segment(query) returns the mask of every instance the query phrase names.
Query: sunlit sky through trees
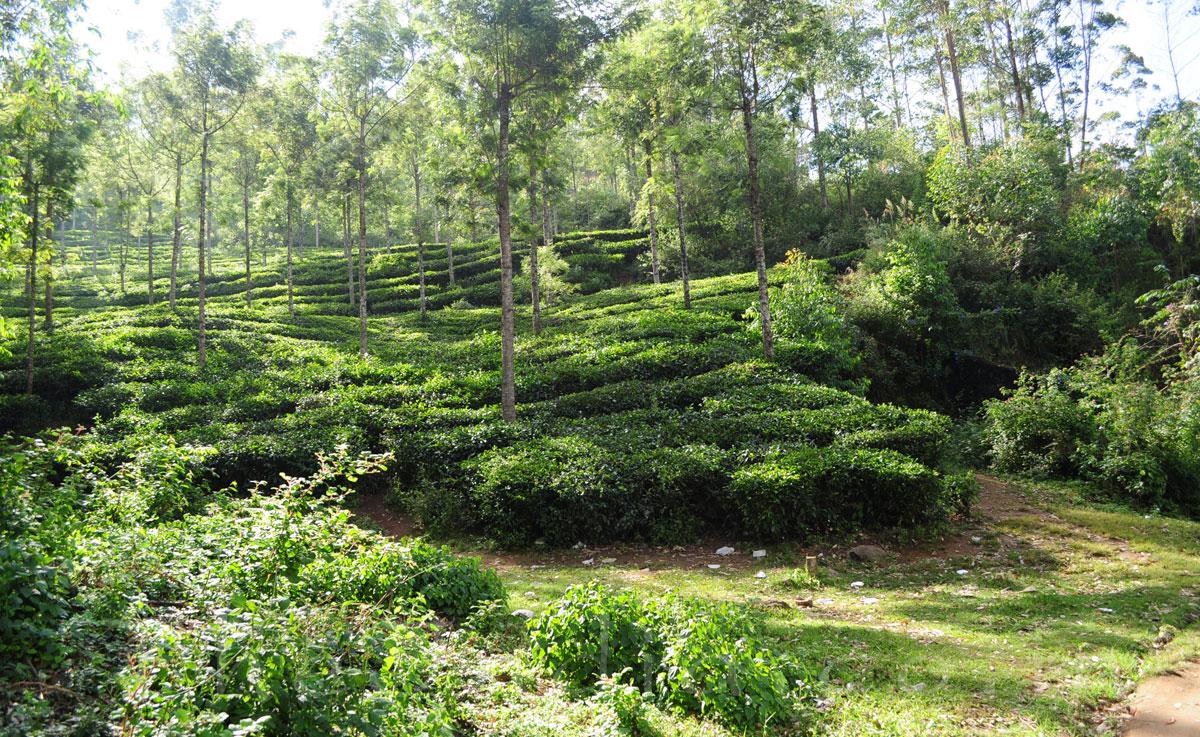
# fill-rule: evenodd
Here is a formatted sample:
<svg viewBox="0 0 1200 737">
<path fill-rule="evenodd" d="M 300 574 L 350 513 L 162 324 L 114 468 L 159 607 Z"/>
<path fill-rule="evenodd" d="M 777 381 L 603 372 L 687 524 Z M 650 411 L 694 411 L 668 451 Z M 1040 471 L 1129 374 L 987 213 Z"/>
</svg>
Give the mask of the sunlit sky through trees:
<svg viewBox="0 0 1200 737">
<path fill-rule="evenodd" d="M 169 31 L 165 13 L 172 0 L 92 0 L 77 29 L 78 39 L 93 51 L 95 64 L 104 77 L 114 82 L 124 76 L 138 78 L 151 71 L 169 69 Z M 1114 111 L 1131 120 L 1159 100 L 1175 96 L 1165 38 L 1162 3 L 1139 1 L 1104 3 L 1127 23 L 1102 44 L 1096 82 L 1108 81 L 1117 62 L 1116 45 L 1126 45 L 1142 56 L 1152 72 L 1149 88 L 1140 99 L 1133 96 L 1117 97 L 1096 89 L 1098 112 Z M 263 43 L 281 43 L 283 51 L 308 55 L 318 54 L 325 26 L 335 11 L 329 0 L 245 0 L 241 2 L 218 2 L 218 19 L 227 24 L 243 18 L 252 22 L 256 38 Z M 1170 7 L 1174 27 L 1172 42 L 1183 97 L 1195 99 L 1200 93 L 1200 16 L 1188 10 L 1196 6 L 1187 0 L 1175 0 Z"/>
</svg>

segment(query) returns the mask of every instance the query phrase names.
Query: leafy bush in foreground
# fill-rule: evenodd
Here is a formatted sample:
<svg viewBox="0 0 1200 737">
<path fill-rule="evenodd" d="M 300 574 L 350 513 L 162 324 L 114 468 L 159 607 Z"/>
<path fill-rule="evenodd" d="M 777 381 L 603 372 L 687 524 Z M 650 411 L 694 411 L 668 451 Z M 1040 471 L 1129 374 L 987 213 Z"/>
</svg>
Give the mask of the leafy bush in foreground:
<svg viewBox="0 0 1200 737">
<path fill-rule="evenodd" d="M 683 711 L 713 716 L 741 729 L 759 728 L 768 722 L 791 719 L 795 713 L 798 687 L 803 684 L 795 667 L 761 645 L 761 635 L 752 621 L 728 605 L 715 605 L 669 596 L 647 602 L 594 583 L 574 586 L 530 623 L 531 640 L 530 657 L 535 663 L 578 686 L 593 687 L 607 677 L 638 686 L 664 704 Z"/>
<path fill-rule="evenodd" d="M 428 639 L 421 633 L 391 622 L 356 621 L 328 610 L 271 605 L 225 612 L 199 628 L 183 628 L 148 622 L 141 637 L 147 643 L 121 677 L 123 700 L 121 711 L 129 734 L 141 737 L 254 735 L 295 737 L 353 733 L 368 735 L 424 735 L 449 732 L 449 716 L 428 687 Z"/>
</svg>

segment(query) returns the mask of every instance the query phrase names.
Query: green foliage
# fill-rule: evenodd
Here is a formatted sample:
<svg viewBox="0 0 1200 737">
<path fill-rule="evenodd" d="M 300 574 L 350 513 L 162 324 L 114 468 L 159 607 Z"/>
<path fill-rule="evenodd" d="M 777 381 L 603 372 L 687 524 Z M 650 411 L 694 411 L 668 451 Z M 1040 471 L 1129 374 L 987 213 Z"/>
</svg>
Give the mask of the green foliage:
<svg viewBox="0 0 1200 737">
<path fill-rule="evenodd" d="M 800 448 L 739 467 L 734 473 L 727 493 L 729 506 L 737 511 L 738 524 L 745 534 L 756 539 L 780 539 L 803 538 L 816 534 L 842 532 L 863 527 L 916 527 L 936 521 L 951 508 L 938 474 L 908 457 L 889 450 L 868 450 Z"/>
<path fill-rule="evenodd" d="M 713 605 L 671 596 L 645 601 L 596 583 L 571 587 L 530 624 L 532 662 L 581 687 L 597 686 L 627 724 L 641 724 L 642 693 L 678 710 L 716 717 L 740 729 L 760 728 L 767 723 L 790 720 L 796 713 L 799 678 L 795 667 L 763 646 L 761 634 L 749 618 L 728 605 Z"/>
<path fill-rule="evenodd" d="M 1061 180 L 1050 162 L 1058 152 L 1045 150 L 1044 142 L 1026 139 L 1011 142 L 990 150 L 974 151 L 961 146 L 946 146 L 939 151 L 927 175 L 929 197 L 937 211 L 948 219 L 969 225 L 983 233 L 1001 227 L 1006 238 L 1019 239 L 1052 230 L 1057 220 L 1058 196 Z"/>
<path fill-rule="evenodd" d="M 214 620 L 198 628 L 179 628 L 164 624 L 147 624 L 140 636 L 145 645 L 120 678 L 123 695 L 121 714 L 130 735 L 325 735 L 349 731 L 370 735 L 425 735 L 449 730 L 449 717 L 428 685 L 431 657 L 427 638 L 417 630 L 384 622 L 359 622 L 331 610 L 287 606 L 285 602 L 269 602 L 263 605 L 223 612 Z"/>
<path fill-rule="evenodd" d="M 1200 465 L 1197 460 L 1198 401 L 1193 381 L 1185 379 L 1161 389 L 1145 375 L 1146 355 L 1130 343 L 1117 344 L 1101 357 L 1040 377 L 1025 375 L 1016 391 L 1004 401 L 988 402 L 984 435 L 994 464 L 1002 470 L 1046 477 L 1081 477 L 1093 481 L 1116 498 L 1143 507 L 1169 507 L 1194 513 L 1200 506 L 1197 483 L 1200 478 Z"/>
</svg>

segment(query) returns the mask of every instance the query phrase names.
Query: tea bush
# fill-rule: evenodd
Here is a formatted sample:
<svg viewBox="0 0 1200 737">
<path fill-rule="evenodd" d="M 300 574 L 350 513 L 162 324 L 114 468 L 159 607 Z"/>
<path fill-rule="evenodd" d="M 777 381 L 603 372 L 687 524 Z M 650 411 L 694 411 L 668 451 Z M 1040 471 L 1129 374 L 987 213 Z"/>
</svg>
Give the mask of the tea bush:
<svg viewBox="0 0 1200 737">
<path fill-rule="evenodd" d="M 647 602 L 596 583 L 573 586 L 530 623 L 531 661 L 578 686 L 613 689 L 613 682 L 627 683 L 674 709 L 714 717 L 746 731 L 774 721 L 787 721 L 797 714 L 798 698 L 804 693 L 804 682 L 797 668 L 762 645 L 762 636 L 752 620 L 728 605 L 715 605 L 669 596 Z"/>
<path fill-rule="evenodd" d="M 904 455 L 888 450 L 861 450 L 837 448 L 799 448 L 762 461 L 738 468 L 733 474 L 726 496 L 728 506 L 736 511 L 739 527 L 747 535 L 757 539 L 803 538 L 814 533 L 843 532 L 864 527 L 892 528 L 920 526 L 941 519 L 950 509 L 943 481 L 936 472 Z"/>
</svg>

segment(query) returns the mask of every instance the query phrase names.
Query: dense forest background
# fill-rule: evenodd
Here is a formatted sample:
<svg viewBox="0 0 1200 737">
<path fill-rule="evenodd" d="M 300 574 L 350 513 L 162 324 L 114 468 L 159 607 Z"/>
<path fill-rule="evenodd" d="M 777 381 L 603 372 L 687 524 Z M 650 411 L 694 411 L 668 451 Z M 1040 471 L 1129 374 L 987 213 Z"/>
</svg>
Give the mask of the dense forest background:
<svg viewBox="0 0 1200 737">
<path fill-rule="evenodd" d="M 1097 0 L 695 0 L 639 3 L 596 0 L 356 0 L 332 5 L 323 45 L 308 56 L 289 53 L 200 0 L 170 5 L 170 67 L 111 80 L 94 68 L 76 0 L 19 0 L 0 9 L 0 576 L 3 728 L 13 734 L 469 734 L 501 724 L 530 735 L 561 718 L 582 734 L 860 733 L 861 717 L 899 720 L 877 734 L 984 734 L 968 717 L 988 674 L 945 680 L 948 702 L 915 707 L 898 661 L 880 679 L 904 698 L 868 693 L 835 717 L 822 690 L 862 676 L 836 639 L 815 631 L 783 635 L 699 583 L 701 600 L 655 590 L 653 599 L 586 582 L 513 617 L 501 575 L 448 549 L 358 528 L 347 511 L 363 496 L 404 517 L 403 528 L 474 550 L 563 551 L 602 545 L 684 546 L 717 537 L 784 546 L 838 545 L 860 535 L 897 545 L 965 533 L 984 471 L 1067 489 L 1080 504 L 1103 505 L 1155 547 L 1191 537 L 1200 502 L 1200 102 L 1192 98 L 1200 6 L 1179 0 L 1155 3 L 1166 68 L 1150 68 L 1113 3 Z M 1135 633 L 1076 691 L 989 690 L 988 709 L 1039 711 L 1021 734 L 1078 734 L 1099 701 L 1124 698 L 1129 666 L 1146 655 Z M 1063 591 L 1020 610 L 1049 627 L 1115 608 L 1091 598 L 1091 569 L 995 543 L 993 596 L 1043 596 L 1005 562 L 1061 578 Z M 1195 619 L 1182 578 L 1195 546 L 1186 541 L 1118 613 L 1130 634 L 1152 615 L 1166 643 Z M 780 590 L 820 592 L 821 582 L 805 562 Z M 941 594 L 979 561 L 928 575 Z M 1072 631 L 1054 643 L 1003 644 L 1031 654 L 1094 635 Z M 826 580 L 862 588 L 856 569 L 834 570 Z M 1080 512 L 1073 524 L 1121 529 Z M 893 643 L 893 657 L 926 658 Z"/>
</svg>

